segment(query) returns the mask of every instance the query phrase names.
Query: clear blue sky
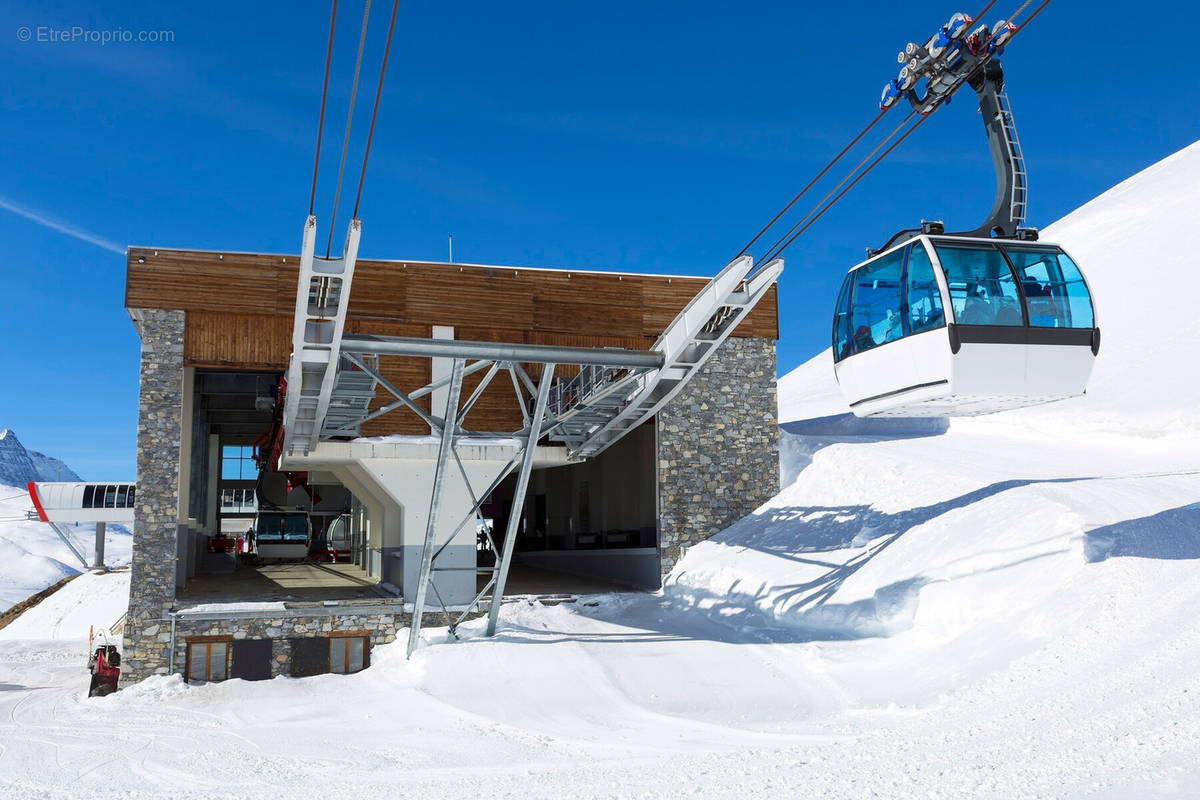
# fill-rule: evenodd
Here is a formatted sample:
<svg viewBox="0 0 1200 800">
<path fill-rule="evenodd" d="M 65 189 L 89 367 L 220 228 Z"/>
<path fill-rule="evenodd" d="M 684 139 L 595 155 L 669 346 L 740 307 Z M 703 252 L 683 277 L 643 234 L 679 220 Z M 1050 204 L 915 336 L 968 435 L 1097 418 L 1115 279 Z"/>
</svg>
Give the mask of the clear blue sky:
<svg viewBox="0 0 1200 800">
<path fill-rule="evenodd" d="M 955 10 L 979 10 L 923 0 L 906 3 L 609 2 L 403 3 L 362 206 L 364 256 L 441 260 L 452 232 L 457 259 L 475 262 L 711 275 L 874 113 L 881 86 L 896 72 L 895 52 L 909 39 L 924 39 Z M 139 341 L 123 307 L 124 247 L 129 244 L 295 253 L 306 214 L 329 4 L 8 1 L 1 21 L 0 236 L 6 244 L 0 338 L 0 427 L 13 427 L 27 446 L 64 458 L 86 478 L 133 478 Z M 1186 36 L 1192 28 L 1192 3 L 1160 2 L 1133 18 L 1128 4 L 1055 0 L 1010 49 L 1004 64 L 1031 176 L 1030 223 L 1044 226 L 1115 183 L 1196 139 L 1200 90 Z M 944 218 L 951 228 L 973 227 L 991 204 L 994 183 L 981 124 L 967 93 L 932 119 L 789 251 L 781 284 L 779 368 L 784 373 L 827 346 L 829 310 L 842 275 L 864 251 L 921 218 Z M 318 213 L 327 222 L 362 5 L 342 0 Z M 172 31 L 173 43 L 38 42 L 38 27 Z M 390 2 L 375 0 L 352 153 L 361 148 Z M 1002 0 L 988 21 L 1020 4 Z"/>
</svg>

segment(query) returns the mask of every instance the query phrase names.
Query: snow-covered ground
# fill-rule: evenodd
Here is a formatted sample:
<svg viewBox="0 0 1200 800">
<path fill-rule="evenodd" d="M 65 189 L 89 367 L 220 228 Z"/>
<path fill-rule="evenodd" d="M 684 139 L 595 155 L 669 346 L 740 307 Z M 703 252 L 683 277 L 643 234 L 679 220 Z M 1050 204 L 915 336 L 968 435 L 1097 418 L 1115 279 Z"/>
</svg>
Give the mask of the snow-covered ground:
<svg viewBox="0 0 1200 800">
<path fill-rule="evenodd" d="M 0 643 L 0 782 L 14 796 L 113 795 L 271 797 L 302 787 L 306 793 L 435 798 L 483 795 L 505 797 L 1184 797 L 1200 795 L 1200 406 L 1200 337 L 1185 318 L 1186 292 L 1122 292 L 1131 268 L 1153 287 L 1189 285 L 1191 251 L 1184 217 L 1200 208 L 1200 147 L 1195 146 L 1121 185 L 1053 229 L 1083 265 L 1099 299 L 1104 342 L 1093 388 L 1085 398 L 1044 408 L 956 422 L 858 422 L 843 415 L 825 354 L 780 381 L 787 487 L 763 508 L 687 554 L 660 594 L 601 596 L 551 608 L 520 601 L 504 606 L 502 636 L 485 640 L 474 622 L 460 643 L 435 630 L 410 662 L 400 643 L 375 650 L 372 668 L 358 675 L 186 687 L 176 677 L 152 679 L 107 698 L 87 700 L 84 641 L 47 641 L 89 613 L 69 596 L 29 611 Z M 119 575 L 93 579 L 96 624 L 109 624 Z"/>
<path fill-rule="evenodd" d="M 66 576 L 80 572 L 84 567 L 46 523 L 26 520 L 26 513 L 34 507 L 25 488 L 0 484 L 0 566 L 0 613 Z M 106 526 L 105 547 L 105 561 L 109 568 L 129 564 L 133 538 L 125 526 L 111 525 Z M 94 552 L 95 526 L 90 524 L 77 525 L 59 525 L 71 536 L 76 548 L 89 560 Z"/>
</svg>

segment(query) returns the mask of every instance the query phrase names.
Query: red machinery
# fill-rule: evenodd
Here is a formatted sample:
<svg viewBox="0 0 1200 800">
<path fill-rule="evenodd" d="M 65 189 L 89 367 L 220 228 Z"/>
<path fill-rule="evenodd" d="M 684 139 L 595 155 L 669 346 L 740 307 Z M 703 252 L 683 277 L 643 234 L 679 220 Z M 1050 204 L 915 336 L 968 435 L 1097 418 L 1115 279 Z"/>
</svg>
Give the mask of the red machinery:
<svg viewBox="0 0 1200 800">
<path fill-rule="evenodd" d="M 105 644 L 96 648 L 89 658 L 88 665 L 92 676 L 89 689 L 89 697 L 108 695 L 117 690 L 120 671 L 120 653 L 115 645 Z"/>
</svg>

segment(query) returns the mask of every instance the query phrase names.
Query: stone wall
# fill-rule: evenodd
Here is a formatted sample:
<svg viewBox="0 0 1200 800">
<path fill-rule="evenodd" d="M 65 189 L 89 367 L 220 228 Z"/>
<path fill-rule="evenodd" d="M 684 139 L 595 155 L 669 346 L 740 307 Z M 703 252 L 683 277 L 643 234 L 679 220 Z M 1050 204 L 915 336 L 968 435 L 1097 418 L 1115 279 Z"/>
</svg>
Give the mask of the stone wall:
<svg viewBox="0 0 1200 800">
<path fill-rule="evenodd" d="M 775 343 L 771 339 L 729 337 L 700 372 L 657 416 L 658 449 L 659 535 L 663 576 L 669 572 L 692 544 L 703 541 L 752 511 L 779 491 L 779 478 Z"/>
<path fill-rule="evenodd" d="M 167 672 L 170 653 L 169 623 L 161 623 L 175 599 L 175 567 L 179 498 L 179 466 L 182 420 L 184 313 L 180 311 L 142 310 L 136 322 L 142 342 L 137 447 L 137 504 L 135 511 L 129 606 L 125 625 L 122 677 L 132 681 Z"/>
<path fill-rule="evenodd" d="M 233 640 L 252 639 L 271 639 L 271 676 L 290 675 L 292 659 L 290 638 L 320 637 L 339 632 L 366 632 L 370 634 L 372 648 L 394 641 L 399 630 L 410 625 L 411 614 L 403 612 L 399 604 L 392 607 L 364 609 L 349 614 L 344 608 L 327 612 L 317 609 L 306 612 L 266 612 L 260 615 L 206 619 L 181 613 L 177 621 L 174 662 L 175 671 L 186 675 L 187 638 L 194 636 L 230 636 Z M 445 624 L 441 615 L 436 622 L 427 614 L 424 620 L 430 625 Z M 169 635 L 170 624 L 165 622 L 162 629 Z"/>
</svg>

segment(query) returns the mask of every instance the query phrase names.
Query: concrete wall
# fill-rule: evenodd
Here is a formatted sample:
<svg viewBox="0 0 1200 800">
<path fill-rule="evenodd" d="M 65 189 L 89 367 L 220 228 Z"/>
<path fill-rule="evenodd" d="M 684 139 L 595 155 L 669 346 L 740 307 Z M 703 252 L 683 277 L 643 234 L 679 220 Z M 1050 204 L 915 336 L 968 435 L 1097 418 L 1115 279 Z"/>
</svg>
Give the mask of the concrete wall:
<svg viewBox="0 0 1200 800">
<path fill-rule="evenodd" d="M 779 492 L 779 481 L 775 343 L 771 339 L 729 338 L 700 372 L 658 415 L 658 459 L 659 535 L 664 577 L 672 569 L 690 545 L 707 539 L 750 512 Z"/>
<path fill-rule="evenodd" d="M 181 444 L 183 427 L 184 345 L 184 312 L 145 309 L 136 323 L 142 340 L 137 449 L 137 504 L 135 514 L 129 607 L 124 636 L 123 678 L 138 680 L 152 674 L 167 673 L 170 636 L 161 630 L 161 621 L 175 600 L 176 546 L 180 512 Z"/>
</svg>

